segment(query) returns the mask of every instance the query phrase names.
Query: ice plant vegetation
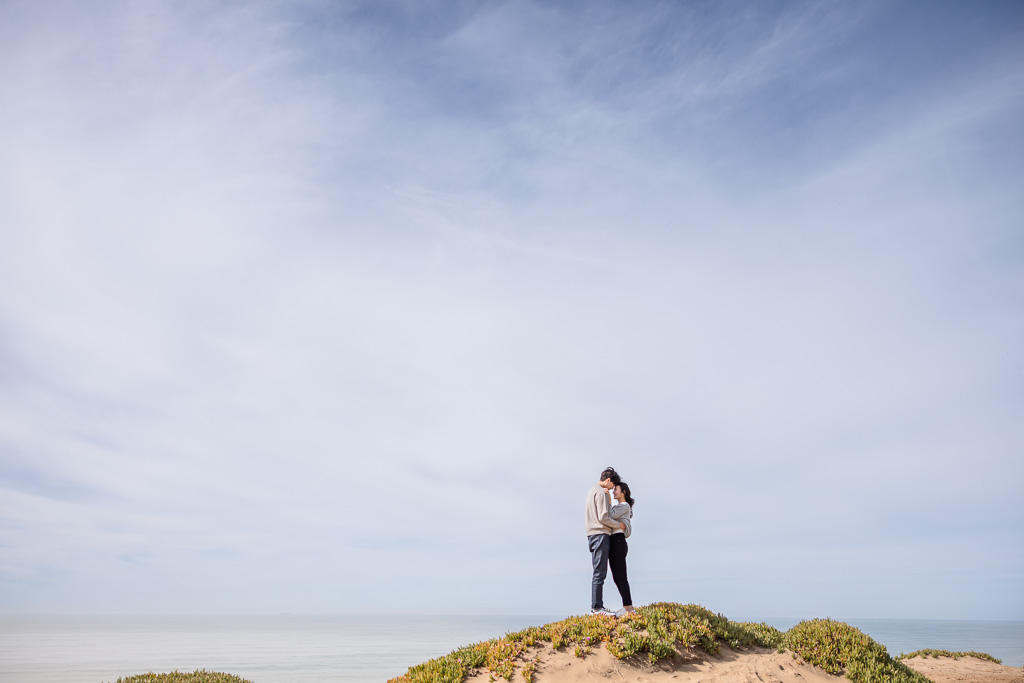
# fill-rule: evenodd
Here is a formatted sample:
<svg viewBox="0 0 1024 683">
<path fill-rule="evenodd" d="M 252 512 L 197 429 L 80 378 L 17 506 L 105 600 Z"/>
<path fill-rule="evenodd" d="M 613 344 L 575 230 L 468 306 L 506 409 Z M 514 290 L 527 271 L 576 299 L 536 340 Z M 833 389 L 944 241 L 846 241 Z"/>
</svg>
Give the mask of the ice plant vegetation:
<svg viewBox="0 0 1024 683">
<path fill-rule="evenodd" d="M 961 657 L 973 657 L 979 659 L 993 662 L 997 664 L 1002 664 L 1002 660 L 996 658 L 986 653 L 971 651 L 960 651 L 954 652 L 946 650 L 927 649 L 923 649 L 907 654 L 900 654 L 896 659 L 903 660 L 918 657 L 926 658 L 931 657 L 937 658 L 942 657 L 951 658 L 955 660 Z"/>
<path fill-rule="evenodd" d="M 116 683 L 252 683 L 252 682 L 233 675 L 219 672 L 209 672 L 205 670 L 198 670 L 192 673 L 175 671 L 168 673 L 157 674 L 152 672 L 124 678 L 118 678 Z"/>
<path fill-rule="evenodd" d="M 889 656 L 886 648 L 859 630 L 845 623 L 826 619 L 816 619 L 801 622 L 785 633 L 780 649 L 791 651 L 805 661 L 836 675 L 843 674 L 849 679 L 858 683 L 886 682 L 897 683 L 926 683 L 931 680 Z"/>
</svg>

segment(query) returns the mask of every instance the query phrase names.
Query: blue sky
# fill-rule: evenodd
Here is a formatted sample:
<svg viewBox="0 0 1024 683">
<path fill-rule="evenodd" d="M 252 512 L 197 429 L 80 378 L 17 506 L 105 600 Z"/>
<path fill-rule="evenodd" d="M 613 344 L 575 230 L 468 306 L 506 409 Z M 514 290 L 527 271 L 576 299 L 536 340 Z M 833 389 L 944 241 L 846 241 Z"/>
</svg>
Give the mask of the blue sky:
<svg viewBox="0 0 1024 683">
<path fill-rule="evenodd" d="M 0 611 L 13 612 L 575 613 L 589 608 L 589 558 L 582 529 L 583 496 L 604 466 L 615 465 L 638 500 L 629 560 L 635 600 L 697 602 L 733 617 L 1024 618 L 1024 376 L 1024 201 L 1024 9 L 1018 3 L 320 3 L 155 3 L 6 2 L 0 8 L 0 459 Z"/>
</svg>

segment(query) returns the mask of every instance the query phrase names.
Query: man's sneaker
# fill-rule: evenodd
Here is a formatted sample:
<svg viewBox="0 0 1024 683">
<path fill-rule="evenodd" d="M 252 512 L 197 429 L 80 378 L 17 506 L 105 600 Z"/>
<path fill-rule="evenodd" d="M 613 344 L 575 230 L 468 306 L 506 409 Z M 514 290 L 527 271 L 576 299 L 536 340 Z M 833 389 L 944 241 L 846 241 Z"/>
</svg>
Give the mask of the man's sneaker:
<svg viewBox="0 0 1024 683">
<path fill-rule="evenodd" d="M 616 616 L 615 614 L 605 609 L 593 609 L 590 614 L 593 615 Z"/>
</svg>

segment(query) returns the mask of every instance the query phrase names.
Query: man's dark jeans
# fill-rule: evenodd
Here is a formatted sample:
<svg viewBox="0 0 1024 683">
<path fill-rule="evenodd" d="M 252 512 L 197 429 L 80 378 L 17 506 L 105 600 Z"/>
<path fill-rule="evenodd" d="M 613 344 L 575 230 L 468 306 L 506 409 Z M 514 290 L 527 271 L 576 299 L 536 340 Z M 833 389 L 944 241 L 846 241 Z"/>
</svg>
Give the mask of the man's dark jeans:
<svg viewBox="0 0 1024 683">
<path fill-rule="evenodd" d="M 607 533 L 588 536 L 588 542 L 592 557 L 593 572 L 592 583 L 592 610 L 604 610 L 603 597 L 603 585 L 607 574 L 610 549 L 610 537 Z"/>
</svg>

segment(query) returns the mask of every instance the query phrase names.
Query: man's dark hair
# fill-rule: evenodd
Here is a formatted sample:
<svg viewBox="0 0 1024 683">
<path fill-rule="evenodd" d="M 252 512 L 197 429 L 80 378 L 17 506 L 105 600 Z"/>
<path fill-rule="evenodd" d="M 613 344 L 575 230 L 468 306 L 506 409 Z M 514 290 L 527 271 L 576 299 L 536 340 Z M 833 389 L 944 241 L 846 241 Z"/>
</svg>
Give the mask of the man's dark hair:
<svg viewBox="0 0 1024 683">
<path fill-rule="evenodd" d="M 610 478 L 614 484 L 618 485 L 620 483 L 621 479 L 617 472 L 612 467 L 608 467 L 603 470 L 600 476 L 599 481 L 604 481 Z"/>
</svg>

